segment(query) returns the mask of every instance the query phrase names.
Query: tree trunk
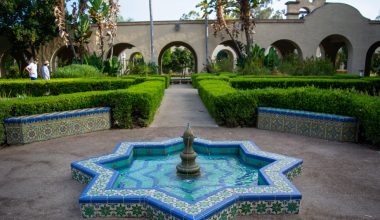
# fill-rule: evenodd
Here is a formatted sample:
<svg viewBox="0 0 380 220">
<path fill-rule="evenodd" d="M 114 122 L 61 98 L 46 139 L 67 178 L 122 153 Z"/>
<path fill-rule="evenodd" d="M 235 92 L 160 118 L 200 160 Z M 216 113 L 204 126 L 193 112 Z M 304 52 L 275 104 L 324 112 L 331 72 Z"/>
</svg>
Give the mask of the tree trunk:
<svg viewBox="0 0 380 220">
<path fill-rule="evenodd" d="M 100 20 L 97 25 L 98 25 L 99 37 L 100 44 L 99 45 L 100 55 L 102 59 L 103 62 L 104 60 L 104 52 L 105 54 L 104 47 L 104 35 L 103 30 L 104 32 L 104 27 L 102 23 L 100 23 Z"/>
<path fill-rule="evenodd" d="M 252 53 L 252 45 L 253 43 L 251 34 L 254 23 L 251 25 L 250 19 L 251 17 L 251 10 L 249 0 L 240 0 L 240 18 L 243 26 L 242 27 L 245 33 L 246 39 L 247 50 L 247 54 L 249 57 Z"/>
<path fill-rule="evenodd" d="M 110 57 L 108 57 L 112 60 L 113 55 L 114 51 L 114 38 L 112 35 L 111 43 L 110 48 L 111 46 L 110 51 Z"/>
<path fill-rule="evenodd" d="M 87 8 L 87 0 L 79 0 L 79 14 L 84 14 L 84 13 Z"/>
<path fill-rule="evenodd" d="M 237 42 L 233 35 L 229 29 L 226 21 L 224 17 L 224 7 L 221 0 L 217 0 L 217 11 L 216 9 L 217 16 L 217 20 L 219 24 L 226 32 L 229 36 L 233 42 L 237 49 L 237 50 L 239 57 L 243 57 L 243 53 L 240 48 L 240 47 Z"/>
</svg>

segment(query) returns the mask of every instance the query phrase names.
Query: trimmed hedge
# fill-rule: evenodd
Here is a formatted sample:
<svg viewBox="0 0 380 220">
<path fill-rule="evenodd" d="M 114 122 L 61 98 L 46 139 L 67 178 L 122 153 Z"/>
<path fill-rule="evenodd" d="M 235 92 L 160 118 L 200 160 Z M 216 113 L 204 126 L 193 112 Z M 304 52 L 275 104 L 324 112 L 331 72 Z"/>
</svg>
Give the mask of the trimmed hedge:
<svg viewBox="0 0 380 220">
<path fill-rule="evenodd" d="M 141 80 L 131 79 L 106 78 L 96 79 L 85 79 L 77 78 L 75 79 L 56 79 L 47 81 L 43 80 L 38 80 L 34 81 L 28 80 L 0 80 L 0 96 L 7 97 L 16 97 L 17 95 L 38 96 L 42 96 L 48 94 L 53 95 L 66 94 L 80 92 L 92 91 L 109 90 L 124 89 L 129 87 L 135 84 L 140 83 L 146 80 L 145 78 Z"/>
<path fill-rule="evenodd" d="M 205 105 L 218 124 L 231 127 L 240 126 L 250 126 L 255 125 L 257 120 L 256 109 L 258 106 L 284 108 L 342 115 L 357 117 L 360 123 L 360 127 L 361 137 L 375 145 L 380 145 L 380 98 L 363 95 L 341 90 L 324 90 L 310 87 L 302 88 L 274 89 L 270 88 L 250 90 L 235 90 L 226 82 L 215 80 L 204 80 L 199 83 L 199 94 Z"/>
<path fill-rule="evenodd" d="M 192 85 L 194 88 L 198 88 L 199 86 L 199 82 L 203 80 L 222 80 L 228 82 L 229 82 L 230 78 L 227 76 L 219 76 L 211 74 L 196 74 L 198 75 L 192 74 L 196 76 L 192 76 Z"/>
<path fill-rule="evenodd" d="M 3 122 L 5 118 L 16 116 L 39 114 L 52 112 L 72 110 L 85 108 L 102 107 L 112 107 L 112 121 L 114 127 L 127 128 L 131 128 L 135 126 L 147 126 L 153 119 L 155 113 L 159 106 L 164 94 L 165 85 L 164 81 L 148 81 L 131 87 L 127 89 L 103 91 L 96 91 L 68 94 L 44 97 L 31 97 L 23 99 L 0 99 L 0 143 L 5 143 L 5 131 Z"/>
<path fill-rule="evenodd" d="M 363 92 L 373 95 L 377 95 L 377 91 L 379 91 L 379 86 L 375 80 L 374 81 L 358 79 L 338 79 L 308 78 L 235 78 L 230 80 L 232 87 L 239 89 L 256 89 L 269 87 L 276 88 L 302 87 L 312 86 L 323 89 L 331 89 L 329 88 L 338 89 L 355 89 L 356 91 Z"/>
<path fill-rule="evenodd" d="M 121 78 L 126 79 L 134 79 L 139 83 L 143 82 L 144 81 L 149 78 L 152 78 L 161 79 L 165 81 L 166 88 L 170 87 L 171 77 L 169 74 L 163 74 L 161 75 L 150 75 L 147 77 L 146 77 L 139 75 L 126 75 L 121 77 Z"/>
<path fill-rule="evenodd" d="M 319 78 L 322 79 L 359 79 L 363 78 L 358 75 L 350 74 L 336 74 L 334 75 L 315 75 L 303 76 L 285 75 L 241 75 L 237 77 L 242 78 L 294 78 L 313 79 Z"/>
</svg>

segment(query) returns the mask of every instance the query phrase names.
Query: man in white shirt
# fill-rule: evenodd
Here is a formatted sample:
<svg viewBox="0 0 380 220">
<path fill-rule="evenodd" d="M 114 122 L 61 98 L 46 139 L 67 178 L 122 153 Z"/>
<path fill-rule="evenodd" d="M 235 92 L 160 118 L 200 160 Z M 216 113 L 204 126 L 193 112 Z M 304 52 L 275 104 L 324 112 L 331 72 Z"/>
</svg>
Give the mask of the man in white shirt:
<svg viewBox="0 0 380 220">
<path fill-rule="evenodd" d="M 50 80 L 50 75 L 49 66 L 49 62 L 47 61 L 45 61 L 43 66 L 42 67 L 42 76 L 44 79 L 45 80 Z"/>
<path fill-rule="evenodd" d="M 30 79 L 32 80 L 36 80 L 38 76 L 37 71 L 37 65 L 38 61 L 37 59 L 31 62 L 30 63 L 26 68 L 27 72 L 28 71 Z"/>
</svg>

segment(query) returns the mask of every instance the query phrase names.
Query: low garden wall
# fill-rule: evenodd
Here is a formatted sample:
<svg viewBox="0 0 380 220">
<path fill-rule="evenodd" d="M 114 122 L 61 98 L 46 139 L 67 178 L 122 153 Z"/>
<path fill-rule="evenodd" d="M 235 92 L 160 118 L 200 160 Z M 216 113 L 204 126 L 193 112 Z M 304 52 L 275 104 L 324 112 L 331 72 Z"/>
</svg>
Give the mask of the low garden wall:
<svg viewBox="0 0 380 220">
<path fill-rule="evenodd" d="M 52 139 L 66 136 L 75 135 L 96 131 L 110 129 L 111 127 L 110 113 L 111 109 L 108 107 L 102 107 L 98 108 L 92 108 L 69 111 L 48 113 L 36 115 L 7 118 L 5 121 L 7 144 L 23 144 Z"/>
</svg>

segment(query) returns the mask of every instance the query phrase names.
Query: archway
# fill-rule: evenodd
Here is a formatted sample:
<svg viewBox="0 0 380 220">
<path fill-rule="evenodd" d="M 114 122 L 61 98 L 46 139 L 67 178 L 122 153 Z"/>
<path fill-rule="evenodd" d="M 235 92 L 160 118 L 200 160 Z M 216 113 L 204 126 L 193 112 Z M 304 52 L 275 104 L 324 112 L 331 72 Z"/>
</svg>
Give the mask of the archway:
<svg viewBox="0 0 380 220">
<path fill-rule="evenodd" d="M 127 43 L 118 43 L 113 46 L 113 56 L 119 57 L 121 54 L 127 50 L 134 48 L 135 46 L 131 44 Z M 107 54 L 107 58 L 109 58 L 111 54 L 111 49 L 110 49 Z"/>
<path fill-rule="evenodd" d="M 332 35 L 328 36 L 322 40 L 319 46 L 321 53 L 321 57 L 329 59 L 333 64 L 336 69 L 338 69 L 342 67 L 344 67 L 344 69 L 352 69 L 350 68 L 352 61 L 351 62 L 352 56 L 352 46 L 349 40 L 345 37 L 344 36 L 335 34 L 336 35 Z"/>
<path fill-rule="evenodd" d="M 138 52 L 135 52 L 131 54 L 129 60 L 130 63 L 136 64 L 140 63 L 144 63 L 144 57 L 142 53 Z"/>
<path fill-rule="evenodd" d="M 296 55 L 300 57 L 301 58 L 303 58 L 302 52 L 299 46 L 293 41 L 285 39 L 283 39 L 277 41 L 270 45 L 274 48 L 275 48 L 278 53 L 279 57 L 283 57 L 291 55 Z"/>
<path fill-rule="evenodd" d="M 52 57 L 51 64 L 52 64 L 51 66 L 54 72 L 58 67 L 61 67 L 72 64 L 74 60 L 74 56 L 75 57 L 73 52 L 71 46 L 63 46 L 56 50 L 56 51 Z M 74 49 L 76 51 L 79 49 L 75 46 Z"/>
<path fill-rule="evenodd" d="M 366 56 L 365 71 L 365 76 L 370 76 L 371 71 L 372 72 L 374 72 L 378 75 L 380 75 L 380 41 L 379 41 L 375 43 L 368 49 Z"/>
<path fill-rule="evenodd" d="M 236 65 L 238 56 L 236 52 L 233 48 L 222 45 L 218 45 L 213 52 L 211 58 L 212 62 L 214 62 L 218 67 L 220 72 L 221 71 L 232 72 L 234 69 Z"/>
<path fill-rule="evenodd" d="M 220 43 L 214 50 L 213 55 L 219 46 L 220 47 L 227 49 L 231 51 L 233 51 L 234 57 L 236 59 L 241 58 L 239 51 L 244 51 L 245 46 L 242 42 L 238 41 L 237 40 L 235 44 L 235 42 L 231 40 L 227 40 Z"/>
<path fill-rule="evenodd" d="M 198 68 L 197 59 L 197 55 L 194 49 L 188 44 L 184 42 L 179 41 L 175 41 L 168 44 L 162 48 L 159 54 L 158 61 L 161 73 L 167 73 L 171 71 L 176 72 L 183 74 L 196 72 Z M 175 56 L 176 58 L 172 57 Z M 178 63 L 177 61 L 178 58 Z"/>
</svg>

